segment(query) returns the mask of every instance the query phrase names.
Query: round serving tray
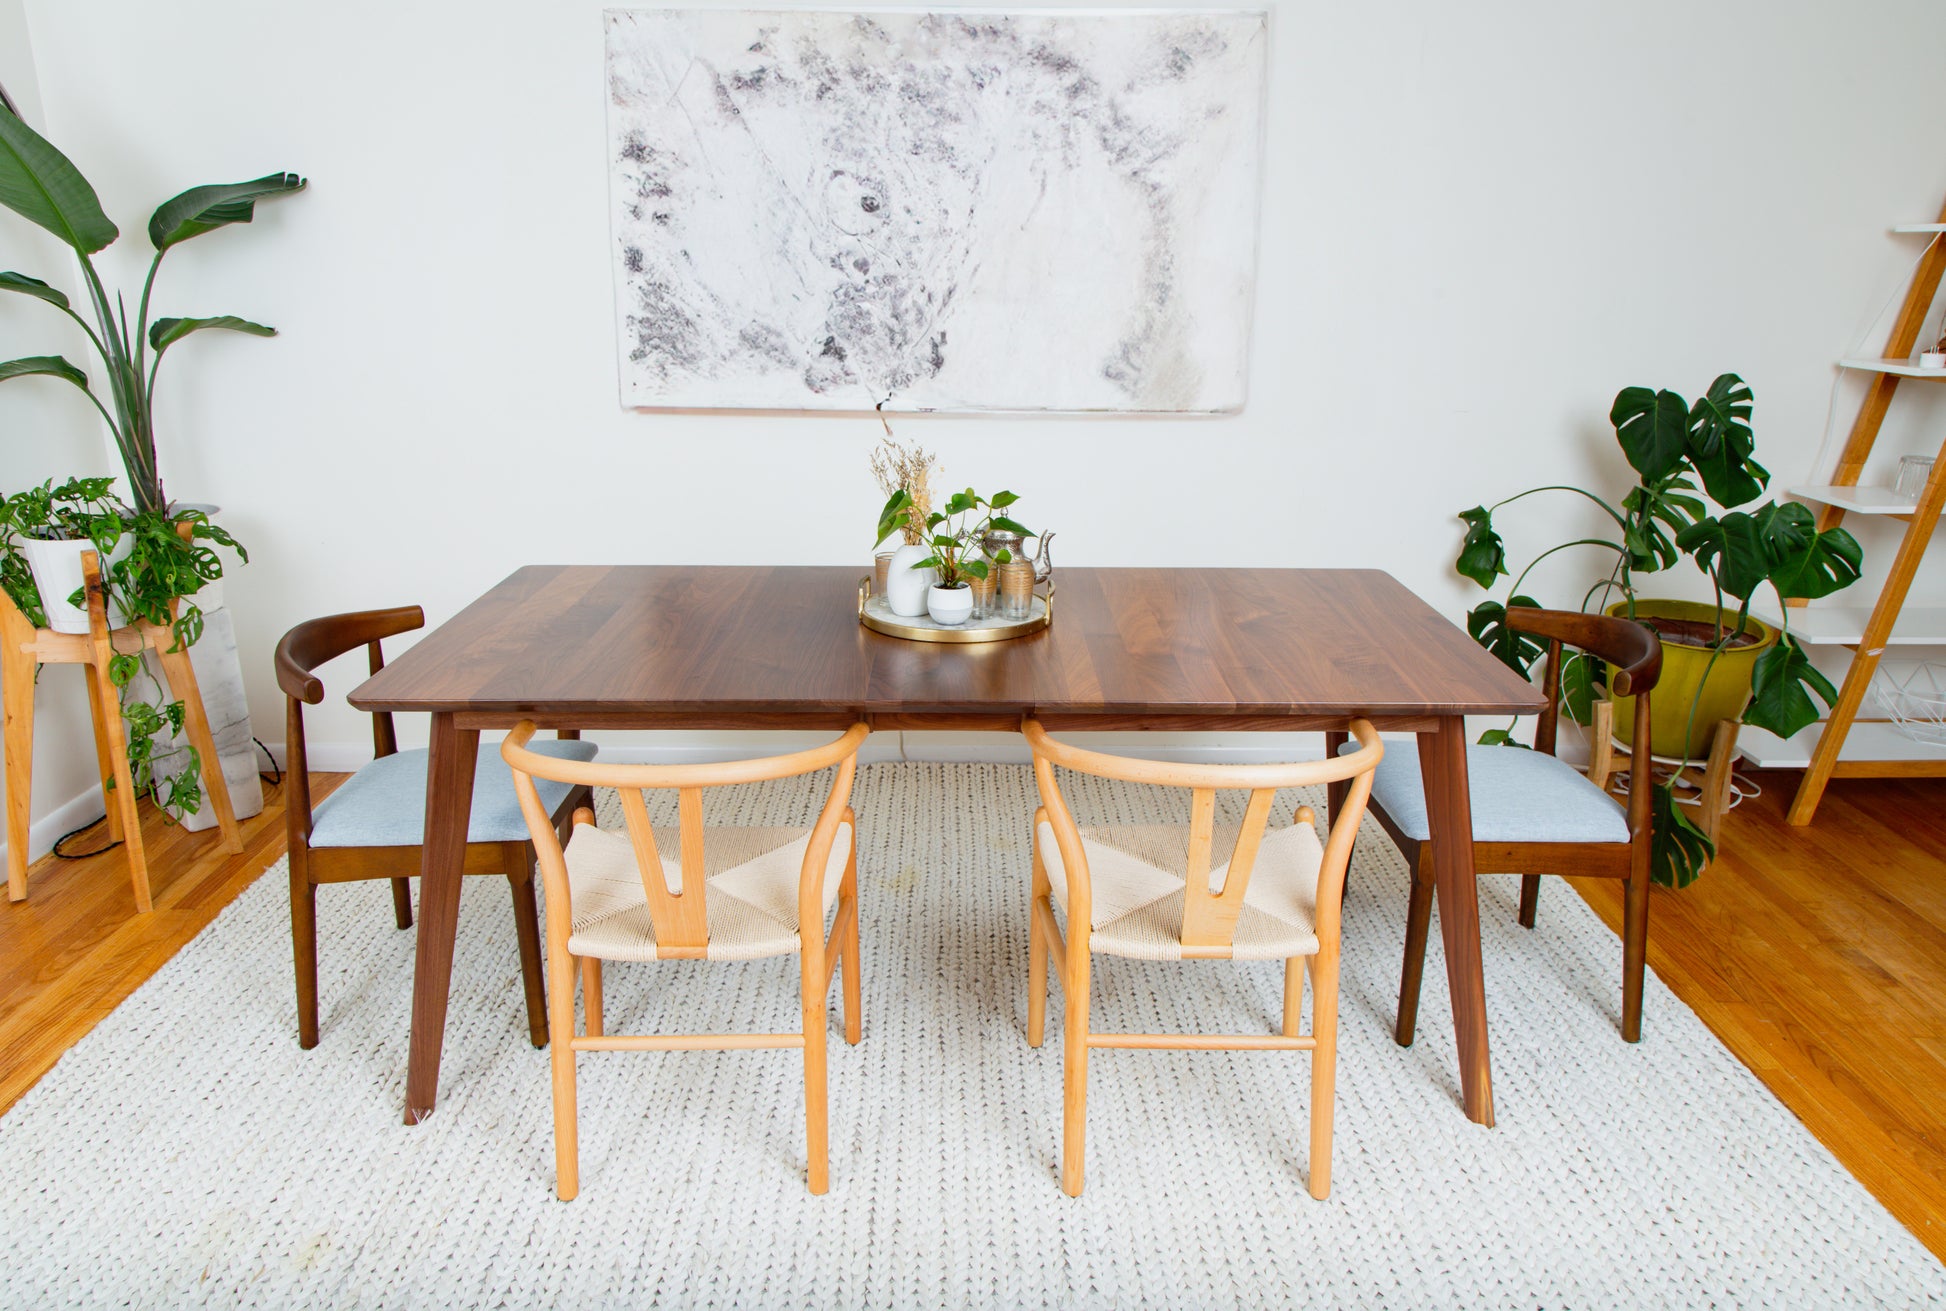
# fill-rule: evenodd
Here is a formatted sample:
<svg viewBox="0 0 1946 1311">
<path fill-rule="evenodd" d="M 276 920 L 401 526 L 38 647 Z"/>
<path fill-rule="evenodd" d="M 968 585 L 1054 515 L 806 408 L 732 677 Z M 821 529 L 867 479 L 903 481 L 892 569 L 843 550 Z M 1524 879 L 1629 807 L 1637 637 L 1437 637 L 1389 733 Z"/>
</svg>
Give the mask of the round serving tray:
<svg viewBox="0 0 1946 1311">
<path fill-rule="evenodd" d="M 871 577 L 861 578 L 859 589 L 859 622 L 868 629 L 888 636 L 915 641 L 956 644 L 984 643 L 1016 638 L 1044 630 L 1051 625 L 1053 590 L 1051 583 L 1046 596 L 1034 595 L 1029 616 L 1024 619 L 985 618 L 951 626 L 939 625 L 928 615 L 907 617 L 894 614 L 884 596 L 871 594 Z"/>
</svg>

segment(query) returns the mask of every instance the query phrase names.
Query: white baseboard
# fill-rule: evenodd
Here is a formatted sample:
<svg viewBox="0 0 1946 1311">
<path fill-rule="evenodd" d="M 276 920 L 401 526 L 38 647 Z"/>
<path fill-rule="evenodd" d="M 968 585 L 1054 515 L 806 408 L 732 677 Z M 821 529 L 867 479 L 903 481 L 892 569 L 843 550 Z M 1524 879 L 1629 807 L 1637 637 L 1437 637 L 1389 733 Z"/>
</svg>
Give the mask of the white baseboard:
<svg viewBox="0 0 1946 1311">
<path fill-rule="evenodd" d="M 98 784 L 57 806 L 29 825 L 28 859 L 31 863 L 48 854 L 57 840 L 70 832 L 99 820 L 106 815 L 104 793 Z M 0 841 L 0 854 L 6 851 L 6 842 Z"/>
<path fill-rule="evenodd" d="M 1268 743 L 1154 741 L 1161 734 L 1066 734 L 1067 739 L 1096 749 L 1182 763 L 1267 763 L 1322 758 L 1321 734 L 1274 735 Z M 1032 759 L 1023 739 L 1009 734 L 876 731 L 860 750 L 860 762 L 1027 763 Z M 793 749 L 780 743 L 754 746 L 717 742 L 673 741 L 666 743 L 601 743 L 601 759 L 616 763 L 674 764 L 731 761 Z M 372 760 L 371 747 L 361 743 L 311 743 L 306 750 L 311 770 L 322 772 L 351 772 Z M 281 769 L 287 760 L 284 743 L 266 743 Z"/>
</svg>

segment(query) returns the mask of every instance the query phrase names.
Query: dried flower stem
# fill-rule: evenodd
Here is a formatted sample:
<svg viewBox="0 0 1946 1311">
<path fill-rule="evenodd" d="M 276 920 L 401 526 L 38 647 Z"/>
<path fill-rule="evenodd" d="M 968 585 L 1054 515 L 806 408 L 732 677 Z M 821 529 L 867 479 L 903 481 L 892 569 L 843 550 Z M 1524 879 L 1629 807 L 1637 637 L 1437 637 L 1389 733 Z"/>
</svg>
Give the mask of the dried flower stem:
<svg viewBox="0 0 1946 1311">
<path fill-rule="evenodd" d="M 937 457 L 916 445 L 908 447 L 894 439 L 888 423 L 886 436 L 871 455 L 871 468 L 882 494 L 889 498 L 903 488 L 912 499 L 900 532 L 908 545 L 923 545 L 929 540 L 925 524 L 933 510 L 929 484 L 937 465 Z"/>
</svg>

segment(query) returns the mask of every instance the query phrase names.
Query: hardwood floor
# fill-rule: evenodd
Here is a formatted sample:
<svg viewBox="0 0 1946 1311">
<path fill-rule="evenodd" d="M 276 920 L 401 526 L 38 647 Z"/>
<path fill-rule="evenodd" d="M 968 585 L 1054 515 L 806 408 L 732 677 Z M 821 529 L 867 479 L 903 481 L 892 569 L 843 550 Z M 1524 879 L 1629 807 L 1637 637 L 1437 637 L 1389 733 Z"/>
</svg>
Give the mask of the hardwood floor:
<svg viewBox="0 0 1946 1311">
<path fill-rule="evenodd" d="M 1726 817 L 1724 856 L 1700 882 L 1679 893 L 1656 888 L 1652 898 L 1649 964 L 1897 1217 L 1946 1260 L 1946 780 L 1838 780 L 1831 785 L 1812 828 L 1791 830 L 1782 821 L 1797 775 L 1755 774 L 1764 791 Z M 136 915 L 119 849 L 81 861 L 42 860 L 31 871 L 29 902 L 0 905 L 0 1112 L 10 1106 L 77 1041 L 283 853 L 283 790 L 269 787 L 264 813 L 243 823 L 245 852 L 229 858 L 213 851 L 213 836 L 187 834 L 151 816 L 145 826 L 157 905 L 151 915 Z M 1578 889 L 1612 926 L 1619 926 L 1621 884 L 1586 880 Z M 1543 892 L 1538 932 L 1546 932 L 1548 899 L 1562 894 L 1552 880 Z M 320 797 L 345 776 L 313 774 Z"/>
<path fill-rule="evenodd" d="M 1763 790 L 1726 816 L 1722 856 L 1700 880 L 1683 891 L 1652 890 L 1649 965 L 1871 1191 L 1937 1255 L 1946 1260 L 1946 780 L 1834 780 L 1810 828 L 1788 828 L 1783 818 L 1799 777 L 1796 772 L 1752 773 Z M 1622 884 L 1578 879 L 1576 888 L 1612 928 L 1620 929 Z M 1546 930 L 1546 886 L 1537 931 Z"/>
</svg>

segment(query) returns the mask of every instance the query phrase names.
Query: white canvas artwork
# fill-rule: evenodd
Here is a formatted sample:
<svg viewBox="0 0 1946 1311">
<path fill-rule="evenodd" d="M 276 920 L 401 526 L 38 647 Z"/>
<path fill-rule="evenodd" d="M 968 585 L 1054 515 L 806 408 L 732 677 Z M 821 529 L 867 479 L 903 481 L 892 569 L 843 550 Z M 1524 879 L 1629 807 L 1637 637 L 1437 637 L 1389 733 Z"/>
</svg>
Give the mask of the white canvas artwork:
<svg viewBox="0 0 1946 1311">
<path fill-rule="evenodd" d="M 1266 37 L 1265 13 L 1209 10 L 858 11 L 677 8 L 606 13 L 609 134 L 622 402 L 631 407 L 813 410 L 1223 412 L 1243 407 L 1255 273 Z"/>
</svg>

